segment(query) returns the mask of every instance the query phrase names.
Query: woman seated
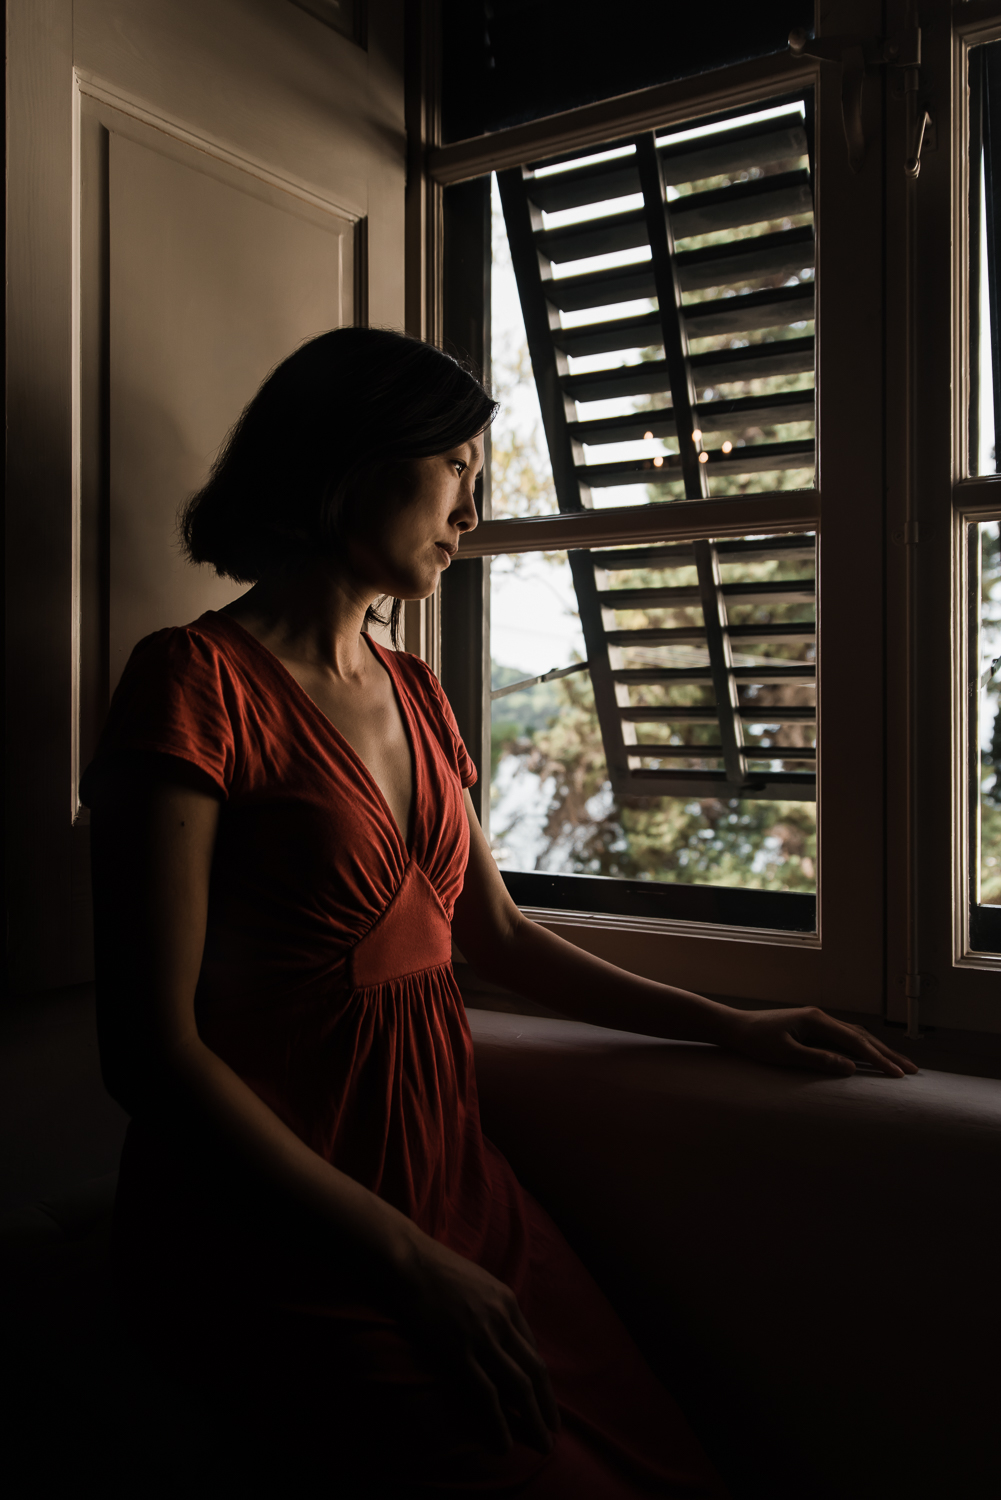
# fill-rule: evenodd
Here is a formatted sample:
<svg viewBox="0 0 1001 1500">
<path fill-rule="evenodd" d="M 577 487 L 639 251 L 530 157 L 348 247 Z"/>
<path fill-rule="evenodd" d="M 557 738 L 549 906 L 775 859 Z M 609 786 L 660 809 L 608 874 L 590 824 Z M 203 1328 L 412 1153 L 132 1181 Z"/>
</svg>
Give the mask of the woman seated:
<svg viewBox="0 0 1001 1500">
<path fill-rule="evenodd" d="M 437 680 L 421 659 L 379 646 L 367 631 L 385 599 L 395 640 L 403 601 L 427 599 L 477 519 L 473 493 L 495 404 L 471 375 L 435 348 L 390 332 L 343 328 L 303 345 L 271 374 L 238 423 L 206 486 L 188 505 L 182 531 L 190 558 L 252 588 L 229 607 L 142 640 L 128 662 L 82 791 L 92 817 L 101 1060 L 109 1089 L 131 1115 L 114 1222 L 117 1288 L 133 1325 L 159 1356 L 267 1423 L 325 1491 L 353 1474 L 362 1493 L 519 1494 L 531 1497 L 722 1496 L 725 1490 L 694 1437 L 565 1241 L 480 1130 L 470 1036 L 450 962 L 452 935 L 475 970 L 510 990 L 583 1020 L 649 1035 L 710 1041 L 763 1062 L 847 1075 L 860 1059 L 897 1078 L 914 1067 L 870 1036 L 811 1008 L 747 1013 L 617 969 L 526 919 L 509 898 L 467 795 L 476 775 Z"/>
</svg>

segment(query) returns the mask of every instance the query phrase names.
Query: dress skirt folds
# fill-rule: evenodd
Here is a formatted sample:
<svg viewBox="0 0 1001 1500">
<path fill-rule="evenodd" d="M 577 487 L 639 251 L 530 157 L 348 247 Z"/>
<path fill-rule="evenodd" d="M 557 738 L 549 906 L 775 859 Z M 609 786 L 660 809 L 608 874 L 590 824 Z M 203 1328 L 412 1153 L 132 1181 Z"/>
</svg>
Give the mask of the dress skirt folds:
<svg viewBox="0 0 1001 1500">
<path fill-rule="evenodd" d="M 432 1366 L 356 1267 L 321 1253 L 306 1233 L 299 1247 L 242 1222 L 209 1199 L 148 1122 L 133 1121 L 124 1150 L 115 1223 L 115 1272 L 133 1323 L 195 1372 L 285 1394 L 318 1458 L 353 1451 L 363 1471 L 423 1495 L 516 1494 L 543 1500 L 653 1496 L 722 1497 L 726 1492 L 671 1398 L 656 1381 L 602 1295 L 543 1210 L 522 1190 L 505 1160 L 481 1133 L 471 1041 L 451 965 L 450 918 L 463 881 L 469 841 L 462 792 L 476 777 L 439 684 L 422 660 L 368 643 L 392 680 L 413 754 L 415 793 L 409 848 L 367 766 L 277 659 L 229 617 L 210 611 L 189 627 L 159 631 L 137 645 L 115 694 L 104 736 L 80 791 L 86 802 L 123 755 L 149 751 L 183 762 L 223 804 L 211 878 L 208 931 L 195 1005 L 200 1036 L 300 1138 L 321 1156 L 408 1215 L 426 1233 L 487 1269 L 513 1290 L 547 1364 L 561 1410 L 562 1430 L 546 1457 L 518 1439 L 503 1458 L 489 1449 L 458 1382 Z"/>
</svg>

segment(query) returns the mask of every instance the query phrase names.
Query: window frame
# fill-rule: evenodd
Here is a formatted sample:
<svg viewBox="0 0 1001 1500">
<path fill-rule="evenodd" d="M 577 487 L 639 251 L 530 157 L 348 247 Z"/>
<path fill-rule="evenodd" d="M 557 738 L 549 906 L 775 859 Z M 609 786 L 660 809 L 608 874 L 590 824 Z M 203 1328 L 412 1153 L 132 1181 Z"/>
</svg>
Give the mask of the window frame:
<svg viewBox="0 0 1001 1500">
<path fill-rule="evenodd" d="M 959 475 L 953 487 L 955 640 L 962 660 L 954 679 L 961 684 L 954 719 L 957 771 L 954 778 L 959 796 L 954 829 L 954 909 L 953 964 L 957 972 L 957 999 L 964 1012 L 972 1009 L 979 1020 L 983 997 L 983 977 L 1001 979 L 1001 954 L 976 949 L 971 938 L 973 863 L 970 767 L 971 631 L 968 526 L 985 520 L 1001 520 L 1001 471 L 991 475 L 973 475 L 969 445 L 963 443 L 960 421 L 968 425 L 971 395 L 972 341 L 969 202 L 972 168 L 968 146 L 970 131 L 968 80 L 971 50 L 988 42 L 1001 42 L 1001 4 L 955 7 L 957 24 L 953 38 L 953 73 L 957 97 L 954 108 L 956 221 L 963 225 L 958 325 L 953 329 L 953 350 L 961 375 L 955 384 L 962 397 L 962 409 L 955 414 Z M 1001 444 L 1001 413 L 995 412 L 996 446 Z M 966 9 L 977 13 L 962 17 Z"/>
<path fill-rule="evenodd" d="M 810 58 L 781 54 L 429 151 L 427 165 L 432 194 L 500 168 L 657 127 L 678 126 L 716 112 L 761 104 L 799 88 L 814 90 L 817 150 L 815 219 L 818 245 L 817 391 L 818 472 L 816 490 L 689 502 L 529 520 L 485 521 L 460 549 L 464 557 L 565 546 L 583 523 L 590 546 L 637 541 L 645 527 L 663 541 L 815 529 L 818 533 L 818 621 L 823 607 L 824 632 L 821 697 L 829 716 L 818 766 L 818 933 L 810 935 L 730 928 L 666 919 L 627 918 L 527 908 L 528 914 L 589 950 L 643 973 L 749 1002 L 816 1003 L 876 1016 L 884 1011 L 883 726 L 883 400 L 882 299 L 883 247 L 882 72 L 867 77 L 866 114 L 869 149 L 864 171 L 856 175 L 849 165 L 842 118 L 840 69 Z M 851 831 L 826 817 L 824 808 L 842 806 L 852 795 L 853 767 L 844 753 L 853 734 L 830 707 L 850 696 L 860 707 L 873 764 L 854 826 L 879 830 L 861 872 L 851 857 Z M 850 578 L 863 601 L 861 612 L 845 587 L 825 590 L 824 577 Z M 874 35 L 880 35 L 881 9 L 866 0 L 854 9 L 868 17 Z M 865 651 L 866 672 L 852 676 L 853 643 Z M 855 354 L 868 338 L 876 340 L 875 357 L 860 363 Z M 440 670 L 442 648 L 432 642 L 431 663 Z M 822 441 L 823 432 L 846 434 L 845 442 Z M 821 527 L 822 496 L 828 497 L 828 521 Z M 839 337 L 823 335 L 824 321 Z M 860 380 L 869 397 L 859 400 Z M 854 506 L 855 525 L 845 519 Z"/>
<path fill-rule="evenodd" d="M 968 635 L 966 524 L 1001 514 L 1001 476 L 970 476 L 968 432 L 970 388 L 969 267 L 968 54 L 970 47 L 1001 36 L 1001 4 L 973 0 L 949 5 L 942 1 L 922 14 L 922 93 L 932 112 L 935 131 L 915 182 L 899 171 L 887 175 L 888 264 L 901 266 L 902 274 L 887 287 L 888 478 L 887 540 L 888 766 L 905 766 L 904 776 L 888 779 L 887 1019 L 904 1024 L 913 1038 L 938 1028 L 1001 1032 L 1001 956 L 974 952 L 969 948 Z M 908 146 L 906 113 L 888 111 L 887 155 L 904 160 Z M 902 2 L 891 5 L 887 25 L 903 24 L 908 11 Z"/>
</svg>

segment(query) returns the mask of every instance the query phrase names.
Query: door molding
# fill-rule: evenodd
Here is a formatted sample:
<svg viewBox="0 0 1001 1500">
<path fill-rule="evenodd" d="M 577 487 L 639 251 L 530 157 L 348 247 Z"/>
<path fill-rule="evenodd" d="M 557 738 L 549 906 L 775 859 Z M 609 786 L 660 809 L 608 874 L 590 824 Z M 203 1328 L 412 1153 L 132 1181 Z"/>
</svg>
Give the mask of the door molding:
<svg viewBox="0 0 1001 1500">
<path fill-rule="evenodd" d="M 77 67 L 74 71 L 74 115 L 79 109 L 79 97 L 84 96 L 130 117 L 245 174 L 250 174 L 273 188 L 286 192 L 324 211 L 333 211 L 356 222 L 368 215 L 368 203 L 318 193 L 304 182 L 290 174 L 280 174 L 256 157 L 236 151 L 208 133 L 194 132 L 178 120 L 148 107 L 145 103 L 124 91 L 112 87 L 85 69 Z"/>
</svg>

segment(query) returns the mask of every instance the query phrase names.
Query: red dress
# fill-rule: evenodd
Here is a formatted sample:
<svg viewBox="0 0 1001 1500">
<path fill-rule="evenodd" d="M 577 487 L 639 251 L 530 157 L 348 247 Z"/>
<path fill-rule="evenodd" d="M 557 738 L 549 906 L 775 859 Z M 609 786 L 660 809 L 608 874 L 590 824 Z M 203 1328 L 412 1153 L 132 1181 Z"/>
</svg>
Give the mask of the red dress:
<svg viewBox="0 0 1001 1500">
<path fill-rule="evenodd" d="M 190 1366 L 259 1365 L 304 1390 L 338 1392 L 337 1400 L 313 1402 L 313 1422 L 349 1437 L 364 1433 L 372 1458 L 432 1495 L 515 1492 L 531 1497 L 722 1496 L 726 1493 L 671 1398 L 656 1382 L 603 1297 L 542 1209 L 521 1189 L 506 1161 L 481 1133 L 470 1035 L 451 965 L 450 920 L 463 880 L 469 840 L 461 790 L 476 777 L 441 688 L 423 661 L 369 644 L 392 679 L 412 751 L 415 780 L 410 849 L 363 761 L 271 652 L 227 616 L 210 611 L 189 627 L 159 631 L 137 645 L 116 692 L 99 752 L 81 787 L 85 800 L 122 751 L 158 751 L 193 766 L 223 802 L 211 880 L 207 940 L 195 1003 L 200 1036 L 311 1149 L 403 1211 L 428 1234 L 486 1268 L 513 1289 L 550 1371 L 564 1423 L 552 1454 L 545 1457 L 518 1441 L 505 1459 L 481 1446 L 457 1395 L 350 1269 L 303 1241 L 300 1249 L 239 1226 L 189 1181 L 151 1125 L 133 1122 L 123 1158 L 116 1219 L 117 1259 L 132 1310 L 182 1345 Z"/>
</svg>

